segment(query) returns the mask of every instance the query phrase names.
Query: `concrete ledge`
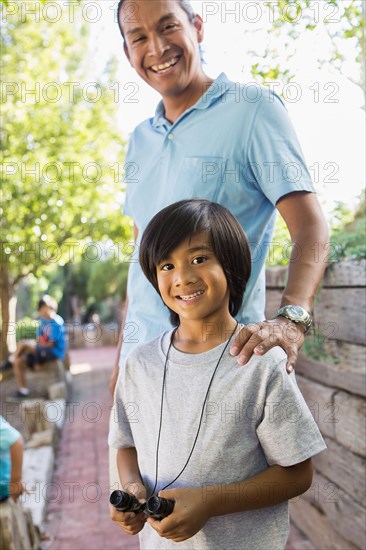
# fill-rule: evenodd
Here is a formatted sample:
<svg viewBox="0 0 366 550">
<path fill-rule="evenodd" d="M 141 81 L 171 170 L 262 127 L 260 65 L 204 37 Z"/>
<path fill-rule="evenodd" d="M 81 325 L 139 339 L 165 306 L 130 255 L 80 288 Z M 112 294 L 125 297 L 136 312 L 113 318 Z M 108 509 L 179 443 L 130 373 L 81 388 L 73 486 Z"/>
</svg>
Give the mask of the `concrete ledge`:
<svg viewBox="0 0 366 550">
<path fill-rule="evenodd" d="M 43 446 L 38 448 L 32 448 L 24 450 L 23 473 L 23 479 L 28 493 L 22 494 L 21 499 L 22 503 L 31 511 L 33 522 L 38 528 L 41 533 L 44 525 L 46 507 L 48 496 L 49 485 L 52 479 L 54 464 L 54 451 L 52 446 Z"/>
<path fill-rule="evenodd" d="M 2 550 L 39 550 L 39 538 L 38 533 L 32 521 L 32 517 L 29 510 L 23 507 L 19 501 L 15 502 L 11 498 L 0 504 L 0 518 L 1 546 Z"/>
</svg>

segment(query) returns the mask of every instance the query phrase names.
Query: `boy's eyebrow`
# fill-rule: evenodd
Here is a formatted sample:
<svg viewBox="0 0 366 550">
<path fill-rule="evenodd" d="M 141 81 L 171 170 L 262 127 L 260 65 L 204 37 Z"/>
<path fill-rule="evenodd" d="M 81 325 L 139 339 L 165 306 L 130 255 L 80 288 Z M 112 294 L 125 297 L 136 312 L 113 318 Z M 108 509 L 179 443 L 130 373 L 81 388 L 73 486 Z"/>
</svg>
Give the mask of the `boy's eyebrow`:
<svg viewBox="0 0 366 550">
<path fill-rule="evenodd" d="M 208 251 L 212 252 L 212 250 L 211 246 L 207 244 L 208 245 L 202 245 L 194 247 L 188 249 L 188 252 L 204 251 Z"/>
<path fill-rule="evenodd" d="M 157 21 L 157 26 L 161 25 L 161 24 L 167 20 L 171 19 L 175 17 L 175 14 L 173 13 L 169 13 L 160 18 L 158 22 Z M 126 32 L 126 35 L 131 35 L 140 32 L 144 31 L 143 30 L 141 27 L 137 27 L 132 29 L 131 29 Z"/>
<path fill-rule="evenodd" d="M 192 253 L 201 251 L 202 252 L 206 251 L 207 252 L 212 252 L 212 247 L 208 244 L 206 245 L 202 245 L 194 247 L 187 249 L 187 252 Z M 161 259 L 159 263 L 161 263 L 167 261 L 171 259 L 171 253 L 168 254 L 168 255 Z"/>
</svg>

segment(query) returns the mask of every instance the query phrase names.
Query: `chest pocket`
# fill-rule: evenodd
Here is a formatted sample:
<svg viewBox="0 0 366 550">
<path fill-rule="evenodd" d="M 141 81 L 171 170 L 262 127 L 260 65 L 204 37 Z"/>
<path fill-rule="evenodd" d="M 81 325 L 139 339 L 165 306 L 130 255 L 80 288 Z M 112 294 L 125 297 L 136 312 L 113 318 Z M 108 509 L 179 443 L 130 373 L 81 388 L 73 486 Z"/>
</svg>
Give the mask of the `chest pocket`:
<svg viewBox="0 0 366 550">
<path fill-rule="evenodd" d="M 181 199 L 200 198 L 215 201 L 222 184 L 222 173 L 225 169 L 225 159 L 222 157 L 211 157 L 204 156 L 200 157 L 185 157 L 181 163 L 180 167 L 176 167 L 176 174 L 172 173 L 170 180 L 172 184 L 166 187 L 163 199 L 164 205 L 171 204 Z"/>
</svg>

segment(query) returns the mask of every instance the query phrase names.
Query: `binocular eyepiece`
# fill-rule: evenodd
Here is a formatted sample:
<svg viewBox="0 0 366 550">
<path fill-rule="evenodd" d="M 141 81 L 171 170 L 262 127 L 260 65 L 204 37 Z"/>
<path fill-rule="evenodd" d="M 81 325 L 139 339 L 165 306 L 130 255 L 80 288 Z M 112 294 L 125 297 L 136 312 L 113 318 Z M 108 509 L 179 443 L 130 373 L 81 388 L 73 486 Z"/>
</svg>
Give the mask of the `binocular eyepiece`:
<svg viewBox="0 0 366 550">
<path fill-rule="evenodd" d="M 160 497 L 156 496 L 151 496 L 148 500 L 146 504 L 145 513 L 151 517 L 160 520 L 170 515 L 174 508 L 174 501 Z"/>
<path fill-rule="evenodd" d="M 174 508 L 174 501 L 156 496 L 150 497 L 146 503 L 141 504 L 135 496 L 120 490 L 114 490 L 110 496 L 110 502 L 119 512 L 133 512 L 138 513 L 143 512 L 147 515 L 156 519 L 160 520 L 171 514 Z"/>
<path fill-rule="evenodd" d="M 110 502 L 118 511 L 123 512 L 132 512 L 139 513 L 145 511 L 145 504 L 141 504 L 135 496 L 129 493 L 119 490 L 114 490 L 110 496 Z"/>
</svg>

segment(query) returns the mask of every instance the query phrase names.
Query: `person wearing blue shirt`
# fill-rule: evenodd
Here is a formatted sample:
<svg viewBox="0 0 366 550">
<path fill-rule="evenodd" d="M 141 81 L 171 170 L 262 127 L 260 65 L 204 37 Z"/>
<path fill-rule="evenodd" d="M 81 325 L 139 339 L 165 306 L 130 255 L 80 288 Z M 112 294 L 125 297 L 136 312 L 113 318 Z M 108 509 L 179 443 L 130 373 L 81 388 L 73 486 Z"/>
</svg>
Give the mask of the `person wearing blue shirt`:
<svg viewBox="0 0 366 550">
<path fill-rule="evenodd" d="M 29 394 L 29 390 L 26 386 L 24 369 L 26 365 L 33 369 L 38 370 L 42 364 L 58 359 L 64 359 L 66 351 L 66 337 L 64 321 L 57 313 L 57 304 L 55 300 L 46 294 L 38 303 L 38 309 L 40 318 L 37 330 L 37 339 L 36 344 L 30 344 L 26 342 L 22 342 L 18 345 L 12 361 L 14 372 L 18 385 L 17 397 L 27 397 Z"/>
<path fill-rule="evenodd" d="M 203 22 L 187 0 L 120 0 L 117 10 L 118 22 L 124 41 L 124 52 L 138 75 L 162 96 L 154 116 L 138 125 L 130 138 L 125 167 L 127 187 L 124 213 L 133 219 L 137 252 L 132 255 L 129 274 L 124 329 L 121 333 L 118 352 L 110 387 L 113 393 L 119 370 L 133 347 L 170 329 L 169 313 L 143 274 L 137 260 L 140 238 L 150 219 L 162 208 L 181 199 L 202 198 L 217 202 L 226 207 L 236 216 L 249 238 L 253 260 L 252 273 L 237 320 L 244 325 L 231 346 L 230 352 L 238 357 L 238 364 L 245 365 L 253 354 L 262 355 L 274 346 L 281 346 L 287 354 L 286 370 L 292 372 L 306 331 L 312 324 L 311 312 L 314 298 L 325 268 L 328 248 L 328 230 L 296 135 L 282 100 L 268 89 L 255 85 L 244 85 L 232 82 L 223 73 L 213 80 L 203 72 L 200 47 L 204 34 Z M 272 239 L 276 208 L 284 218 L 294 244 L 290 259 L 287 283 L 278 310 L 273 312 L 273 319 L 265 319 L 265 261 Z"/>
<path fill-rule="evenodd" d="M 6 421 L 4 417 L 0 415 L 0 503 L 6 500 L 11 496 L 15 501 L 23 493 L 24 489 L 22 481 L 23 442 L 21 434 Z"/>
</svg>

